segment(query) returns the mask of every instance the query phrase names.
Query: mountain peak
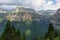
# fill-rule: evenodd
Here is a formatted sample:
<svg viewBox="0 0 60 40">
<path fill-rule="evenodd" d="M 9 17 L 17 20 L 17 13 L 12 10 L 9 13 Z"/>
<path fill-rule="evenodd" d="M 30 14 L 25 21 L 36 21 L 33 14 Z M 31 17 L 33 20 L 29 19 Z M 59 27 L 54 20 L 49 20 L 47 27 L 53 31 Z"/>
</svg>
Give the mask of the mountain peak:
<svg viewBox="0 0 60 40">
<path fill-rule="evenodd" d="M 16 12 L 14 13 L 19 12 L 27 13 L 26 12 L 32 13 L 36 13 L 36 11 L 34 9 L 22 7 L 18 7 L 14 8 L 12 12 Z"/>
<path fill-rule="evenodd" d="M 57 11 L 58 14 L 60 14 L 60 7 Z"/>
<path fill-rule="evenodd" d="M 56 10 L 42 10 L 37 12 L 40 14 L 46 16 L 50 16 L 55 14 L 56 12 Z"/>
</svg>

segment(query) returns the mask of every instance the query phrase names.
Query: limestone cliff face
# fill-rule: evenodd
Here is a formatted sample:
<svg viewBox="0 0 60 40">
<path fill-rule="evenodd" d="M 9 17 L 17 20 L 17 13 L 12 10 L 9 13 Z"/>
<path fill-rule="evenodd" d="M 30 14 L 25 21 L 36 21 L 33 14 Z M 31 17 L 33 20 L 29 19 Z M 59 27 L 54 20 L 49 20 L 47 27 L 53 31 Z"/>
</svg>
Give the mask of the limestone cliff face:
<svg viewBox="0 0 60 40">
<path fill-rule="evenodd" d="M 32 21 L 32 18 L 30 14 L 27 13 L 23 15 L 23 21 Z"/>
<path fill-rule="evenodd" d="M 8 14 L 6 17 L 7 20 L 13 21 L 17 21 L 19 18 L 19 16 L 15 14 Z"/>
<path fill-rule="evenodd" d="M 31 15 L 30 14 L 30 13 L 34 13 L 35 11 L 35 10 L 27 8 L 21 7 L 15 7 L 17 8 L 13 9 L 13 11 L 11 11 L 7 16 L 6 14 L 6 18 L 7 20 L 16 21 L 20 20 L 21 21 L 31 21 L 32 19 Z"/>
<path fill-rule="evenodd" d="M 8 13 L 8 15 L 6 15 L 6 19 L 13 21 L 39 21 L 44 19 L 45 17 L 41 15 L 40 15 L 33 9 L 21 7 L 19 7 L 15 8 L 12 12 Z"/>
</svg>

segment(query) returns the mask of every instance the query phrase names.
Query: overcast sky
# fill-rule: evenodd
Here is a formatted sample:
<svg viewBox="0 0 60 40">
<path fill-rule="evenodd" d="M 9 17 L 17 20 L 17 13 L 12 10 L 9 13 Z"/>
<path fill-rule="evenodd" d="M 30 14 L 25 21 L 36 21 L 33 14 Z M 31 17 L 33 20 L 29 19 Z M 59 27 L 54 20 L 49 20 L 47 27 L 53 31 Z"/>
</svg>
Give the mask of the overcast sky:
<svg viewBox="0 0 60 40">
<path fill-rule="evenodd" d="M 60 0 L 0 0 L 0 8 L 8 9 L 15 8 L 17 6 L 22 6 L 35 9 L 36 10 L 46 10 L 50 9 L 55 10 L 59 8 L 60 8 Z"/>
</svg>

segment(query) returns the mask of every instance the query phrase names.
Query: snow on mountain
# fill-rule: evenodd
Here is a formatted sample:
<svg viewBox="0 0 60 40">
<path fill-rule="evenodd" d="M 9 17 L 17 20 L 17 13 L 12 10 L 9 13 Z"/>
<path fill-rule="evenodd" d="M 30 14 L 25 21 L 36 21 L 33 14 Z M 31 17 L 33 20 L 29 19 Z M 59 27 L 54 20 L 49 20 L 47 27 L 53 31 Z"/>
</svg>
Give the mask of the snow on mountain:
<svg viewBox="0 0 60 40">
<path fill-rule="evenodd" d="M 56 10 L 42 10 L 40 11 L 37 12 L 41 15 L 48 16 L 54 15 L 56 12 Z"/>
<path fill-rule="evenodd" d="M 51 16 L 51 22 L 55 25 L 56 29 L 59 29 L 60 31 L 60 9 L 58 9 L 55 14 Z"/>
</svg>

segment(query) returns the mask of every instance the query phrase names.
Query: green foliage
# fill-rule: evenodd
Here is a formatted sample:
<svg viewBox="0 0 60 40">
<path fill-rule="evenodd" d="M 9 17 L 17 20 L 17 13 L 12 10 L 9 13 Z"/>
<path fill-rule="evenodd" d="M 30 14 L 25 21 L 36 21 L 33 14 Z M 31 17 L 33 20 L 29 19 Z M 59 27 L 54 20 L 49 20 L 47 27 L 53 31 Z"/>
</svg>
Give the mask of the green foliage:
<svg viewBox="0 0 60 40">
<path fill-rule="evenodd" d="M 47 39 L 54 40 L 55 32 L 54 28 L 52 23 L 50 23 L 48 28 L 48 32 L 46 33 L 44 37 L 46 38 L 44 39 Z"/>
<path fill-rule="evenodd" d="M 60 40 L 60 32 L 59 30 L 58 36 L 59 38 L 58 39 Z"/>
<path fill-rule="evenodd" d="M 15 30 L 14 25 L 12 28 L 11 23 L 9 20 L 6 25 L 6 27 L 3 33 L 2 34 L 1 40 L 14 40 L 15 38 Z"/>
<path fill-rule="evenodd" d="M 9 20 L 6 25 L 6 27 L 3 33 L 2 32 L 1 40 L 20 40 L 21 38 L 21 36 L 20 31 L 15 29 L 14 25 L 11 26 L 11 22 Z M 23 35 L 23 40 L 26 40 L 25 35 Z"/>
<path fill-rule="evenodd" d="M 59 37 L 57 37 L 53 40 L 59 40 Z"/>
<path fill-rule="evenodd" d="M 14 24 L 12 24 L 12 26 L 10 21 L 7 21 L 7 22 L 4 32 L 3 31 L 1 38 L 0 36 L 1 40 L 26 40 L 26 34 L 28 33 L 29 34 L 30 32 L 30 30 L 27 31 L 27 33 L 25 33 L 24 32 L 21 36 L 20 31 L 18 28 L 16 31 Z M 53 24 L 51 22 L 48 27 L 48 31 L 46 33 L 43 37 L 36 37 L 35 34 L 33 39 L 36 40 L 60 40 L 60 32 L 57 32 L 57 30 L 55 30 Z M 30 25 L 24 22 L 22 22 L 21 21 L 20 26 L 24 27 L 22 26 L 26 27 L 30 26 L 35 27 L 35 30 L 32 31 L 36 31 L 38 29 L 37 26 L 40 26 L 40 21 L 39 23 L 35 21 L 34 22 L 33 21 L 31 25 Z M 23 24 L 24 24 L 24 25 L 23 26 Z"/>
<path fill-rule="evenodd" d="M 20 32 L 18 29 L 15 34 L 15 40 L 20 40 L 20 35 L 21 37 Z"/>
<path fill-rule="evenodd" d="M 6 27 L 3 33 L 2 32 L 2 36 L 1 40 L 11 40 L 11 35 L 10 37 L 11 33 L 10 35 L 11 31 L 11 25 L 9 20 L 6 25 Z"/>
<path fill-rule="evenodd" d="M 51 33 L 49 32 L 54 31 L 54 28 L 52 23 L 50 23 L 48 27 L 48 32 Z"/>
<path fill-rule="evenodd" d="M 55 37 L 58 37 L 59 35 L 59 34 L 58 30 L 55 30 Z"/>
<path fill-rule="evenodd" d="M 26 40 L 26 37 L 24 32 L 22 36 L 21 34 L 21 39 L 19 40 Z"/>
<path fill-rule="evenodd" d="M 36 37 L 35 40 L 45 40 L 44 37 Z"/>
</svg>

